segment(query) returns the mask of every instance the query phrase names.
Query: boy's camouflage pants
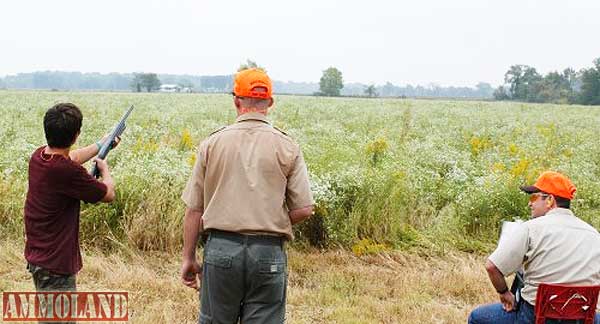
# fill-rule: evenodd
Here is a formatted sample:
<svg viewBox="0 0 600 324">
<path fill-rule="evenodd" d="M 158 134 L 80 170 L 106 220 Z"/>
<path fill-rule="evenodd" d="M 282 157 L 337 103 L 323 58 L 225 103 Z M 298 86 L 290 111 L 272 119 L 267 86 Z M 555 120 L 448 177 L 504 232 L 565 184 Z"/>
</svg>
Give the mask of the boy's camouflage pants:
<svg viewBox="0 0 600 324">
<path fill-rule="evenodd" d="M 76 291 L 76 275 L 70 275 L 56 274 L 51 272 L 36 265 L 28 264 L 27 268 L 32 275 L 34 284 L 38 292 L 45 291 Z M 76 322 L 38 322 L 41 323 L 66 323 L 70 324 Z"/>
</svg>

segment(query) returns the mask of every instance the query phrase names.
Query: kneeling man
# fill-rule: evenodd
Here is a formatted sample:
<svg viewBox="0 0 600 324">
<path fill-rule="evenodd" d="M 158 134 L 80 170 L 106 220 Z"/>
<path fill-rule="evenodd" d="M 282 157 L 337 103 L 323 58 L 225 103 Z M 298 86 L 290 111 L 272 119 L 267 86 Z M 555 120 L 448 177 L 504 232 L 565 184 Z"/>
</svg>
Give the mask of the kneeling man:
<svg viewBox="0 0 600 324">
<path fill-rule="evenodd" d="M 534 323 L 534 309 L 537 287 L 542 283 L 552 283 L 583 286 L 600 284 L 600 235 L 597 230 L 574 215 L 570 207 L 576 188 L 566 176 L 556 172 L 546 171 L 540 176 L 534 185 L 521 187 L 524 192 L 530 194 L 529 206 L 531 210 L 532 219 L 521 224 L 519 229 L 512 232 L 510 239 L 500 240 L 498 247 L 487 260 L 486 267 L 490 280 L 499 295 L 500 303 L 481 306 L 477 308 L 470 314 L 468 322 L 472 324 L 492 323 L 496 324 L 509 323 Z M 516 272 L 523 266 L 524 271 L 524 284 L 521 301 L 517 304 L 514 296 L 509 289 L 504 277 Z M 600 315 L 596 314 L 595 323 L 600 323 Z"/>
</svg>

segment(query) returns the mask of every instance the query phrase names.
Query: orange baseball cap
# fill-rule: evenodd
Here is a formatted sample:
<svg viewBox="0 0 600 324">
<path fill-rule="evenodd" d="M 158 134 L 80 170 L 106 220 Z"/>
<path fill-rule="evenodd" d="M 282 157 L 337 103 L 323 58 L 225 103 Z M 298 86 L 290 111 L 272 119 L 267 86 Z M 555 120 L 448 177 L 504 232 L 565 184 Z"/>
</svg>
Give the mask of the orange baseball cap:
<svg viewBox="0 0 600 324">
<path fill-rule="evenodd" d="M 576 188 L 570 180 L 565 176 L 557 172 L 547 171 L 542 173 L 533 186 L 521 186 L 520 189 L 526 193 L 530 194 L 538 192 L 542 192 L 567 199 L 572 200 L 576 191 Z"/>
<path fill-rule="evenodd" d="M 259 69 L 254 68 L 243 70 L 237 73 L 234 80 L 234 87 L 233 92 L 235 96 L 244 97 L 264 99 L 270 99 L 272 96 L 272 82 L 266 73 Z M 256 88 L 265 88 L 266 92 L 255 91 Z"/>
</svg>

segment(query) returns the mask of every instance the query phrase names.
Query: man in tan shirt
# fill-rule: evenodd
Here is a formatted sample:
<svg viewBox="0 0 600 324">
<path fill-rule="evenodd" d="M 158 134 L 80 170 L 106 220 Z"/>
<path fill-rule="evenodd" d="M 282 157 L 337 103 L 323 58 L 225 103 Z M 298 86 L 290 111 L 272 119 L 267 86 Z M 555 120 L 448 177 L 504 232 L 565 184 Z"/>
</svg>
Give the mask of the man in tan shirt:
<svg viewBox="0 0 600 324">
<path fill-rule="evenodd" d="M 310 187 L 307 169 L 299 145 L 284 133 L 271 125 L 266 117 L 268 110 L 273 104 L 271 80 L 261 69 L 248 69 L 237 73 L 234 82 L 234 102 L 238 116 L 235 123 L 214 132 L 199 145 L 197 159 L 191 176 L 182 195 L 186 208 L 184 223 L 184 248 L 181 274 L 182 282 L 187 286 L 198 289 L 197 276 L 202 276 L 200 317 L 199 323 L 269 323 L 280 323 L 284 322 L 287 279 L 287 258 L 284 248 L 284 242 L 293 238 L 292 225 L 311 216 L 314 203 Z M 196 260 L 195 252 L 200 231 L 207 235 L 202 268 Z"/>
<path fill-rule="evenodd" d="M 502 237 L 497 248 L 487 260 L 486 269 L 493 285 L 498 292 L 501 303 L 482 306 L 474 310 L 469 317 L 469 323 L 475 324 L 488 323 L 500 324 L 505 323 L 534 323 L 534 309 L 537 290 L 540 283 L 553 283 L 584 286 L 600 284 L 600 235 L 597 230 L 574 215 L 570 209 L 570 203 L 573 198 L 576 188 L 567 177 L 557 172 L 547 171 L 542 174 L 533 186 L 526 186 L 520 188 L 530 195 L 529 206 L 531 210 L 532 219 L 514 227 L 508 237 Z M 522 267 L 524 271 L 524 286 L 522 290 L 522 301 L 517 305 L 513 294 L 509 290 L 504 277 L 516 272 Z M 596 323 L 600 323 L 600 316 L 596 315 Z"/>
</svg>

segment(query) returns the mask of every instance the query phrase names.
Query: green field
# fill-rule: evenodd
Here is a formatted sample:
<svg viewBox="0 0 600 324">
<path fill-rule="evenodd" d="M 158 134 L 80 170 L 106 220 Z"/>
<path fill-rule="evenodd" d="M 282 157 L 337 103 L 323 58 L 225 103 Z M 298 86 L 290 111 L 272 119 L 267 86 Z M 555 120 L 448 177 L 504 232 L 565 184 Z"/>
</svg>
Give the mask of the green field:
<svg viewBox="0 0 600 324">
<path fill-rule="evenodd" d="M 274 125 L 284 130 L 301 145 L 308 165 L 317 204 L 315 217 L 297 228 L 296 246 L 346 247 L 359 254 L 395 249 L 415 248 L 430 251 L 488 251 L 496 241 L 500 221 L 527 217 L 526 196 L 518 192 L 518 185 L 533 181 L 542 170 L 551 169 L 566 172 L 578 187 L 574 209 L 577 215 L 599 228 L 600 184 L 600 146 L 596 137 L 600 118 L 600 110 L 596 107 L 462 101 L 440 101 L 397 99 L 361 99 L 278 96 L 271 115 Z M 89 145 L 109 131 L 129 105 L 135 105 L 123 142 L 108 158 L 117 186 L 117 198 L 114 204 L 85 205 L 82 210 L 82 237 L 85 245 L 106 250 L 125 245 L 143 250 L 178 251 L 181 247 L 183 204 L 179 197 L 192 168 L 196 145 L 214 130 L 233 121 L 236 115 L 229 95 L 155 94 L 0 91 L 0 228 L 4 237 L 22 238 L 22 210 L 27 182 L 27 165 L 30 154 L 45 142 L 42 121 L 45 111 L 56 102 L 67 101 L 80 105 L 84 115 L 83 130 L 77 145 Z"/>
<path fill-rule="evenodd" d="M 327 98 L 279 96 L 271 116 L 275 125 L 283 129 L 301 145 L 309 168 L 317 204 L 316 215 L 296 228 L 297 239 L 290 250 L 287 318 L 289 323 L 464 323 L 470 310 L 478 304 L 497 300 L 483 268 L 484 254 L 495 246 L 500 221 L 528 217 L 526 196 L 518 192 L 518 186 L 533 181 L 542 170 L 553 169 L 567 173 L 579 189 L 573 206 L 576 214 L 600 229 L 600 182 L 600 146 L 595 137 L 600 120 L 600 109 L 593 107 L 462 101 Z M 33 290 L 31 278 L 24 268 L 22 211 L 27 185 L 27 164 L 31 152 L 45 143 L 42 124 L 44 112 L 56 102 L 69 101 L 81 106 L 85 117 L 79 145 L 92 143 L 109 131 L 130 104 L 136 105 L 122 143 L 108 158 L 117 186 L 117 199 L 113 204 L 83 205 L 81 223 L 85 266 L 78 276 L 78 290 L 129 290 L 132 323 L 197 323 L 198 295 L 179 282 L 183 205 L 179 197 L 193 166 L 196 144 L 214 130 L 233 121 L 236 115 L 229 95 L 92 93 L 0 91 L 0 236 L 0 277 L 0 291 Z"/>
</svg>

